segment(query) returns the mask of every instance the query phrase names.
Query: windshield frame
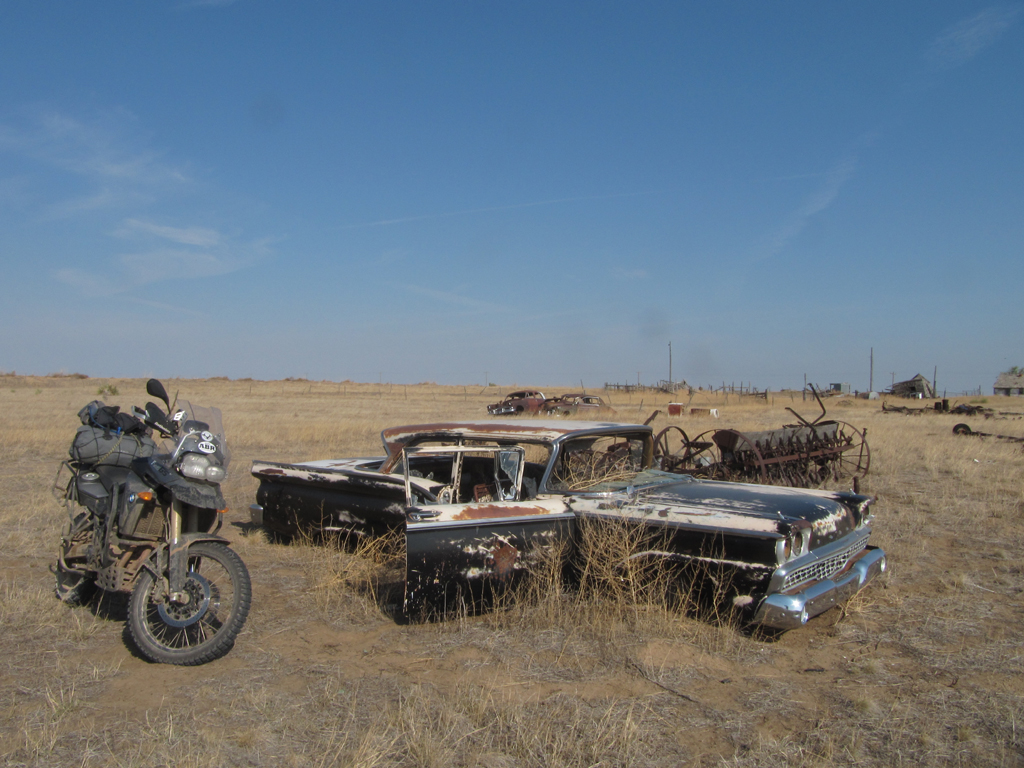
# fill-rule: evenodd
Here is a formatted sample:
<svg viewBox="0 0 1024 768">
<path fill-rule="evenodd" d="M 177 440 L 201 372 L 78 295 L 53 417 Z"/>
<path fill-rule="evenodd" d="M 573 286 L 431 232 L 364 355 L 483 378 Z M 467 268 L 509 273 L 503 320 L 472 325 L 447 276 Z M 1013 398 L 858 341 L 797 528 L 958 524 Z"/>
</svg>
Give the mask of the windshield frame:
<svg viewBox="0 0 1024 768">
<path fill-rule="evenodd" d="M 643 482 L 639 485 L 633 482 L 638 477 L 656 471 L 661 474 L 654 465 L 652 431 L 647 430 L 606 432 L 599 430 L 569 434 L 555 441 L 552 453 L 541 484 L 541 493 L 564 495 L 607 495 L 622 492 L 628 488 L 645 487 L 662 484 L 669 481 L 655 478 L 651 483 Z M 628 450 L 631 456 L 639 449 L 639 455 L 633 456 L 639 468 L 629 476 L 607 481 L 602 481 L 581 489 L 557 487 L 556 475 L 563 460 L 575 444 L 582 444 L 585 440 L 588 444 L 585 449 L 590 450 L 593 445 L 600 444 L 603 449 L 616 443 L 626 442 L 637 446 Z"/>
<path fill-rule="evenodd" d="M 217 447 L 215 458 L 226 471 L 230 463 L 231 455 L 224 431 L 222 414 L 219 408 L 196 405 L 186 400 L 178 400 L 171 418 L 178 428 L 178 432 L 161 440 L 158 447 L 159 453 L 177 456 L 184 442 L 199 432 L 208 431 L 214 436 Z M 206 430 L 185 429 L 186 422 L 203 422 L 208 425 Z"/>
</svg>

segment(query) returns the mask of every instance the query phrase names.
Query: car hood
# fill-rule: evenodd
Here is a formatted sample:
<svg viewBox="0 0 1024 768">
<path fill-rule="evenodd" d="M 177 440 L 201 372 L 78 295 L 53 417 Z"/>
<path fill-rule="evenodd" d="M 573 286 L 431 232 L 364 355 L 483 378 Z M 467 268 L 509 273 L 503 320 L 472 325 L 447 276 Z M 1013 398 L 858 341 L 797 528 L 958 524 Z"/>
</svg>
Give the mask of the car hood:
<svg viewBox="0 0 1024 768">
<path fill-rule="evenodd" d="M 640 517 L 651 523 L 734 533 L 740 535 L 786 535 L 795 529 L 810 528 L 813 532 L 814 547 L 820 546 L 843 536 L 859 524 L 865 506 L 872 499 L 850 493 L 798 489 L 717 481 L 687 479 L 679 482 L 638 489 L 632 494 L 625 492 L 596 496 L 579 496 L 573 499 L 572 508 L 579 513 L 629 518 Z"/>
</svg>

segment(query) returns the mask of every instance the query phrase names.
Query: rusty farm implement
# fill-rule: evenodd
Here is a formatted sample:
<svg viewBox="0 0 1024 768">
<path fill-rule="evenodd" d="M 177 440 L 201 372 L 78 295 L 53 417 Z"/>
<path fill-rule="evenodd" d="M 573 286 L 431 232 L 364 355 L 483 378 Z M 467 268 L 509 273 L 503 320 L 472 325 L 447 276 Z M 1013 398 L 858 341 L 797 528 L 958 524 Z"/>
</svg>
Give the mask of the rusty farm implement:
<svg viewBox="0 0 1024 768">
<path fill-rule="evenodd" d="M 744 432 L 732 429 L 709 430 L 691 439 L 680 426 L 670 425 L 657 434 L 655 449 L 663 470 L 705 478 L 809 488 L 819 487 L 827 481 L 852 478 L 855 485 L 869 471 L 870 455 L 865 430 L 859 430 L 846 422 L 824 419 L 826 411 L 817 392 L 811 388 L 822 412 L 814 421 L 808 421 L 791 408 L 787 408 L 799 422 L 768 431 Z"/>
</svg>

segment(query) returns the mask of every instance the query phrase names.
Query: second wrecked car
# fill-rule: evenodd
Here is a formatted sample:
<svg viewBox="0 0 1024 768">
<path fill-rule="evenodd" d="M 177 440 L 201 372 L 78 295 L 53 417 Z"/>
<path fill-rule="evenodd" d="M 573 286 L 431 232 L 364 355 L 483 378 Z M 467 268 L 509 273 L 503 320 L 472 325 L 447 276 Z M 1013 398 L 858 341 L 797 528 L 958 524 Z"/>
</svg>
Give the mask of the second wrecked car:
<svg viewBox="0 0 1024 768">
<path fill-rule="evenodd" d="M 488 413 L 492 415 L 514 415 L 524 413 L 537 413 L 543 406 L 547 399 L 542 392 L 535 390 L 523 390 L 509 393 L 502 401 L 487 406 Z"/>
<path fill-rule="evenodd" d="M 653 545 L 632 555 L 682 565 L 705 565 L 730 571 L 735 590 L 734 605 L 744 608 L 752 622 L 778 629 L 794 628 L 851 596 L 886 568 L 885 552 L 869 544 L 872 498 L 847 492 L 814 491 L 704 480 L 667 473 L 657 469 L 650 426 L 589 421 L 491 421 L 396 426 L 381 433 L 386 456 L 286 464 L 255 460 L 251 473 L 260 481 L 254 511 L 268 530 L 287 537 L 304 528 L 363 536 L 404 528 L 407 547 L 405 609 L 411 614 L 443 609 L 454 600 L 503 589 L 534 569 L 553 550 L 572 555 L 579 527 L 587 522 L 619 524 L 638 528 Z"/>
<path fill-rule="evenodd" d="M 581 418 L 590 418 L 606 416 L 616 412 L 609 406 L 598 396 L 581 393 L 570 393 L 546 401 L 543 405 L 541 410 L 547 415 L 571 416 Z"/>
</svg>

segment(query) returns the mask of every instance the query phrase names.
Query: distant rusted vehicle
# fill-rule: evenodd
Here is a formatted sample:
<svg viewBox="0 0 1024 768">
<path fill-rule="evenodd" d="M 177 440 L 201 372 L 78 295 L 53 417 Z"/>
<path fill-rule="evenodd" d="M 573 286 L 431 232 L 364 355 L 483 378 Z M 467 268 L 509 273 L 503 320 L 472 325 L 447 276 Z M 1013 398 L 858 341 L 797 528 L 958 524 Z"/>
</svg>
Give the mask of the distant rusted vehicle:
<svg viewBox="0 0 1024 768">
<path fill-rule="evenodd" d="M 638 548 L 617 566 L 625 570 L 634 562 L 660 564 L 696 584 L 728 584 L 732 606 L 751 622 L 779 630 L 794 628 L 852 596 L 887 567 L 884 551 L 869 545 L 872 497 L 847 492 L 806 490 L 706 480 L 664 472 L 657 468 L 653 431 L 648 425 L 552 420 L 504 420 L 398 426 L 381 432 L 386 456 L 296 463 L 253 461 L 252 474 L 260 482 L 252 519 L 285 540 L 300 531 L 333 532 L 356 538 L 401 530 L 406 539 L 405 613 L 413 617 L 444 613 L 500 593 L 561 557 L 578 569 L 585 566 L 586 548 L 578 545 L 586 525 L 621 526 L 637 534 Z"/>
<path fill-rule="evenodd" d="M 538 413 L 547 399 L 542 392 L 534 390 L 523 390 L 510 393 L 500 402 L 486 406 L 489 414 L 494 415 L 514 415 L 524 413 Z"/>
<path fill-rule="evenodd" d="M 562 416 L 581 416 L 590 418 L 596 416 L 615 413 L 614 409 L 604 403 L 601 397 L 582 393 L 571 393 L 547 400 L 542 407 L 544 414 Z"/>
</svg>

